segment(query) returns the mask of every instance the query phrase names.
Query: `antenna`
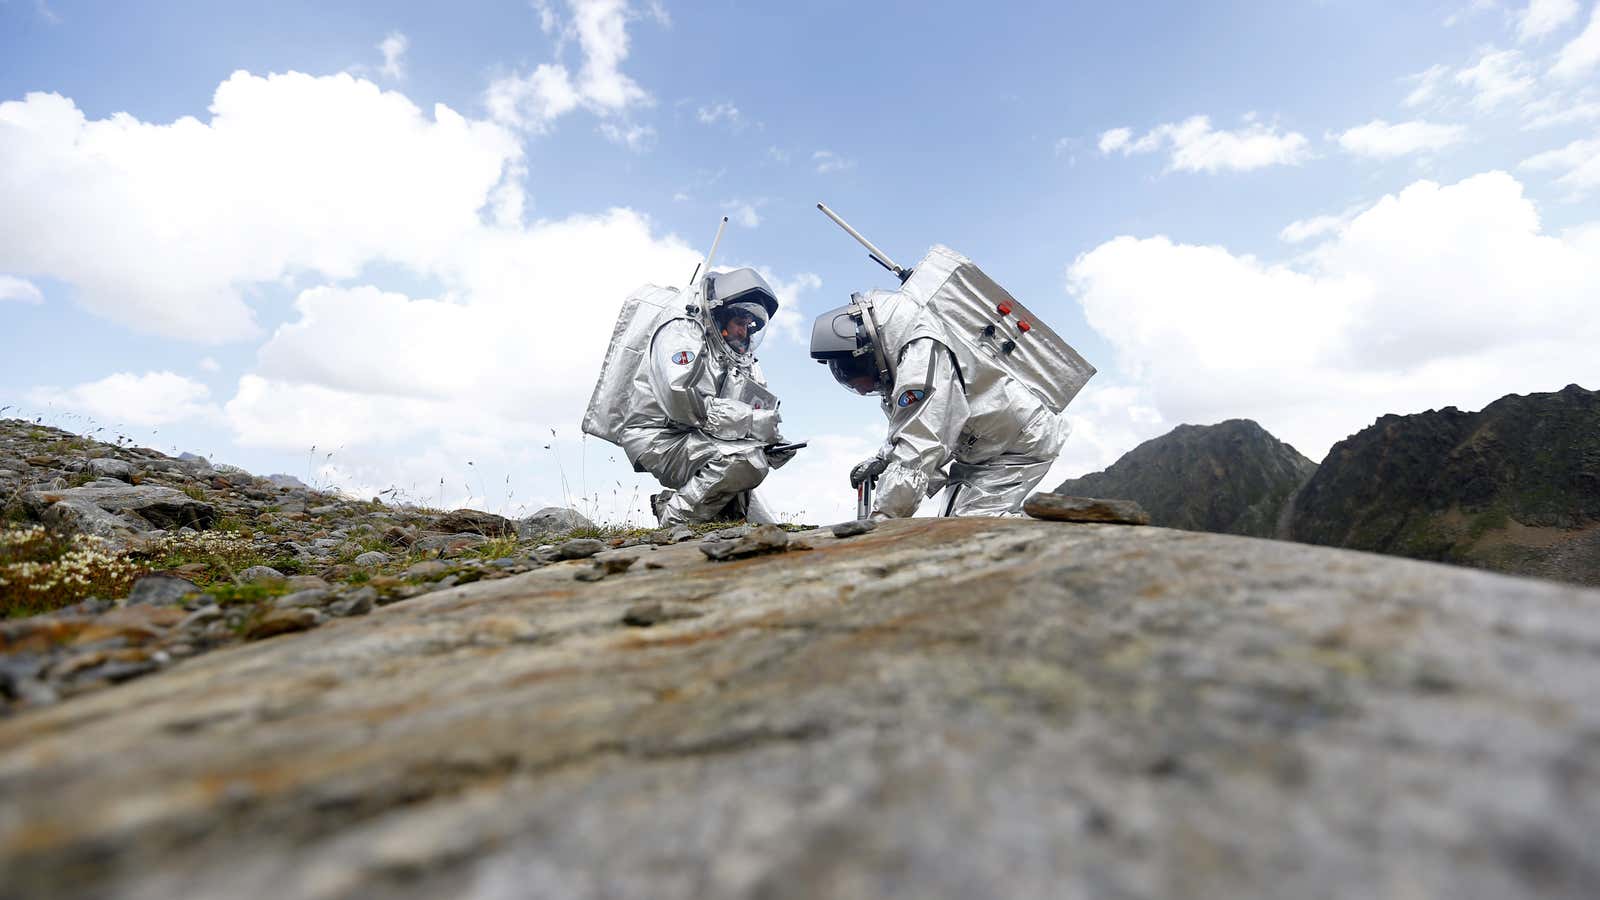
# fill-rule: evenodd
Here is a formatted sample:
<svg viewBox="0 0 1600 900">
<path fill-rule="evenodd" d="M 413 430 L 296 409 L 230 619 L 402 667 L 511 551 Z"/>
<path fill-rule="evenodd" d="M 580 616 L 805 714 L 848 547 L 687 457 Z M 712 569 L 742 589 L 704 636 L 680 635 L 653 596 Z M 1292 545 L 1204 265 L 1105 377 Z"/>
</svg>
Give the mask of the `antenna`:
<svg viewBox="0 0 1600 900">
<path fill-rule="evenodd" d="M 901 267 L 895 263 L 884 253 L 823 203 L 819 202 L 817 208 L 867 249 L 871 258 L 899 277 L 902 282 L 906 281 L 911 275 L 912 271 Z"/>
</svg>

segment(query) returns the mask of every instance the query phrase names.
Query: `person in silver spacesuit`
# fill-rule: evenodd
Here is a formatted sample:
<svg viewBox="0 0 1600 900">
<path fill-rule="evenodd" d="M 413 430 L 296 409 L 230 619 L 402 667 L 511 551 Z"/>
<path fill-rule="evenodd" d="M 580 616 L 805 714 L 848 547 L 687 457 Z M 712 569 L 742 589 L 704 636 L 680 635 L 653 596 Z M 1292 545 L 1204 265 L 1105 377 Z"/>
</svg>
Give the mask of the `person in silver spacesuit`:
<svg viewBox="0 0 1600 900">
<path fill-rule="evenodd" d="M 1036 393 L 981 353 L 969 353 L 964 367 L 942 320 L 904 291 L 876 291 L 853 295 L 850 303 L 820 315 L 814 324 L 811 357 L 826 363 L 838 382 L 860 395 L 879 394 L 890 429 L 879 453 L 851 469 L 851 486 L 876 479 L 875 517 L 909 517 L 942 488 L 942 516 L 1020 516 L 1023 501 L 1051 467 L 1071 429 L 1066 417 L 1051 410 Z"/>
<path fill-rule="evenodd" d="M 728 519 L 770 522 L 774 520 L 753 492 L 772 469 L 785 464 L 794 453 L 768 450 L 781 442 L 777 398 L 768 390 L 754 353 L 779 305 L 773 290 L 754 269 L 745 268 L 707 275 L 702 284 L 704 303 L 675 306 L 656 326 L 625 397 L 609 398 L 609 406 L 622 416 L 617 440 L 636 469 L 654 475 L 666 490 L 652 497 L 652 508 L 663 526 Z"/>
</svg>

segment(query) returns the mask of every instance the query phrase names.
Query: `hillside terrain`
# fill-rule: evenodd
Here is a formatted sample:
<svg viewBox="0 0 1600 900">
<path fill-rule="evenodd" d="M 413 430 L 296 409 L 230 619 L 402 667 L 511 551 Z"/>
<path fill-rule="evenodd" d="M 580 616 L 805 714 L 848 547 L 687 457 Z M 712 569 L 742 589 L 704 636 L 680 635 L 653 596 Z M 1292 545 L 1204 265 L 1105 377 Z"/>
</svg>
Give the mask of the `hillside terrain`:
<svg viewBox="0 0 1600 900">
<path fill-rule="evenodd" d="M 1600 393 L 1572 385 L 1559 392 L 1506 396 L 1477 413 L 1448 408 L 1409 415 L 1388 415 L 1334 446 L 1319 467 L 1247 419 L 1207 426 L 1183 425 L 1130 451 L 1107 470 L 1061 483 L 1059 493 L 1133 498 L 1149 511 L 1153 524 L 1184 529 L 1280 538 L 1600 586 Z"/>
<path fill-rule="evenodd" d="M 1182 425 L 1129 451 L 1107 470 L 1063 482 L 1055 491 L 1071 495 L 1126 498 L 1140 503 L 1157 526 L 1262 537 L 1277 537 L 1280 515 L 1290 497 L 1315 471 L 1318 466 L 1250 420 L 1235 419 L 1209 426 Z"/>
<path fill-rule="evenodd" d="M 1406 416 L 1387 416 L 1335 446 L 1297 497 L 1287 536 L 1295 540 L 1600 585 L 1600 393 L 1571 385 L 1559 392 L 1507 396 L 1474 413 L 1449 408 Z"/>
</svg>

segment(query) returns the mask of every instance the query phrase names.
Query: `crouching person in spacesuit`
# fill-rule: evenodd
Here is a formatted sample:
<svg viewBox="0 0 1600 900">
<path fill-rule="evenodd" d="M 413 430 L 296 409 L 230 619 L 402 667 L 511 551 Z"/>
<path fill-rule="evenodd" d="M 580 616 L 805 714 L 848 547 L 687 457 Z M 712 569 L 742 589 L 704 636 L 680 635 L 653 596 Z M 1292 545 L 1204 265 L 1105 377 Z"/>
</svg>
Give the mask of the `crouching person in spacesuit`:
<svg viewBox="0 0 1600 900">
<path fill-rule="evenodd" d="M 1051 409 L 1013 373 L 992 362 L 1001 355 L 965 349 L 966 365 L 937 316 L 903 292 L 873 291 L 819 317 L 813 328 L 811 357 L 827 364 L 838 382 L 860 395 L 878 394 L 889 423 L 888 437 L 876 455 L 854 467 L 850 476 L 852 487 L 876 479 L 875 516 L 906 517 L 915 514 L 923 499 L 944 490 L 940 511 L 943 516 L 1020 516 L 1023 501 L 1050 469 L 1071 429 L 1065 417 Z"/>
<path fill-rule="evenodd" d="M 655 329 L 626 399 L 618 441 L 636 470 L 652 473 L 666 489 L 650 499 L 662 526 L 727 519 L 764 523 L 775 521 L 753 492 L 773 469 L 786 463 L 794 453 L 769 452 L 768 448 L 781 442 L 777 399 L 767 389 L 754 353 L 778 304 L 771 287 L 752 268 L 708 275 L 703 284 L 705 302 L 700 308 L 680 306 Z"/>
</svg>

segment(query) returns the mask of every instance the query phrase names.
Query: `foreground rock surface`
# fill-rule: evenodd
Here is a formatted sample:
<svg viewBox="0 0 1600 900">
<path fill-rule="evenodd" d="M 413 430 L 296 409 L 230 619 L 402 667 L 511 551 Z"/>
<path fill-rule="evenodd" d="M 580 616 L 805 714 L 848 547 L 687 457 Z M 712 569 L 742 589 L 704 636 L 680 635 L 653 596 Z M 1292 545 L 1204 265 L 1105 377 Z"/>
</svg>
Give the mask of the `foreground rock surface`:
<svg viewBox="0 0 1600 900">
<path fill-rule="evenodd" d="M 640 549 L 650 562 L 591 585 L 573 579 L 585 560 L 427 594 L 308 632 L 218 651 L 116 688 L 0 720 L 0 893 L 8 896 L 559 897 L 900 896 L 1236 897 L 1594 897 L 1600 888 L 1600 592 L 1346 551 L 1189 532 L 1019 520 L 892 520 L 844 541 L 821 530 L 800 535 L 812 551 L 709 563 L 694 543 Z"/>
</svg>

